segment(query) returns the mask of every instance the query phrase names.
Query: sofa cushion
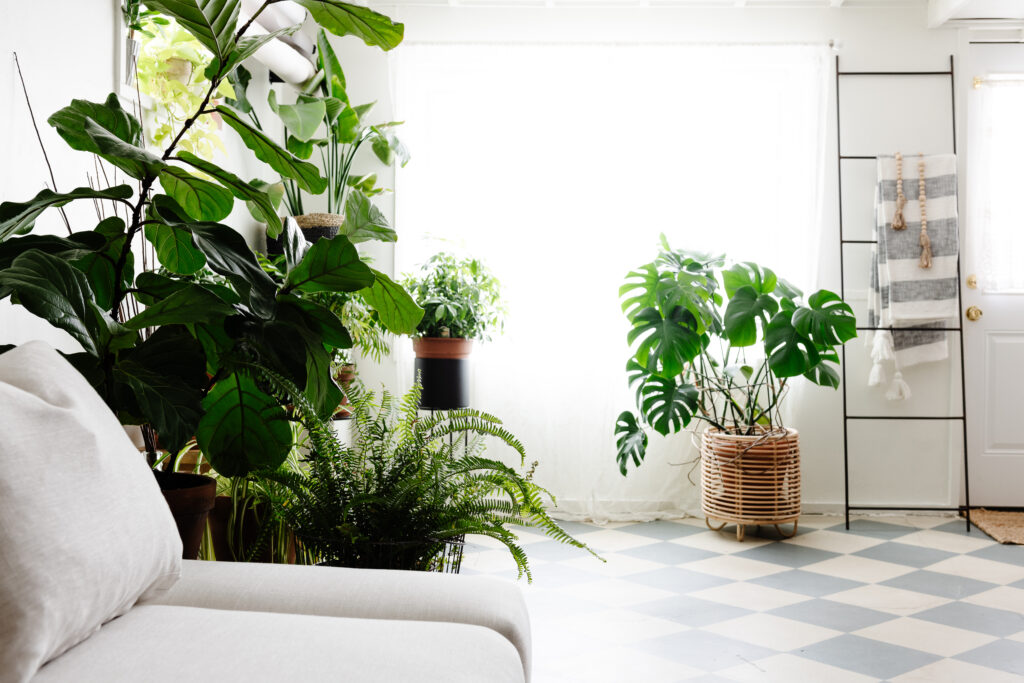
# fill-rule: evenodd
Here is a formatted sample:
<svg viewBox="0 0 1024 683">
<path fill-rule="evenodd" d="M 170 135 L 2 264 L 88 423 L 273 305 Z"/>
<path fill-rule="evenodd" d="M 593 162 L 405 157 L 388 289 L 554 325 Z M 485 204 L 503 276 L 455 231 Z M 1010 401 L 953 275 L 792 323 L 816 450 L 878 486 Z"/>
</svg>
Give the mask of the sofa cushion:
<svg viewBox="0 0 1024 683">
<path fill-rule="evenodd" d="M 169 591 L 155 600 L 161 604 L 222 609 L 380 619 L 461 623 L 486 627 L 500 634 L 515 646 L 521 660 L 525 678 L 529 681 L 531 646 L 529 615 L 520 588 L 511 581 L 485 576 L 466 576 L 436 573 L 248 563 L 184 561 L 181 580 Z"/>
<path fill-rule="evenodd" d="M 462 624 L 344 618 L 150 605 L 141 605 L 103 627 L 98 633 L 41 669 L 31 683 L 180 683 L 184 681 L 344 681 L 354 683 L 523 683 L 523 675 L 518 654 L 509 641 L 490 629 Z"/>
<path fill-rule="evenodd" d="M 107 621 L 127 611 L 144 594 L 151 597 L 169 588 L 180 575 L 181 542 L 172 516 L 145 461 L 129 440 L 117 419 L 85 379 L 52 348 L 41 342 L 31 342 L 0 355 L 0 664 L 0 683 L 18 683 L 31 679 L 39 666 L 86 638 Z"/>
</svg>

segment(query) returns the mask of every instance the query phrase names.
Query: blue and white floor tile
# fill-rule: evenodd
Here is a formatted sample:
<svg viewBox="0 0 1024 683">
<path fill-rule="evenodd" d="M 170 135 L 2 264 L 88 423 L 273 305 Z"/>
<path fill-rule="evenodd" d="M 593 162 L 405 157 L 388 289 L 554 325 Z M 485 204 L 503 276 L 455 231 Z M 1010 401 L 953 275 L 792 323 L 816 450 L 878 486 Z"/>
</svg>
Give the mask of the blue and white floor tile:
<svg viewBox="0 0 1024 683">
<path fill-rule="evenodd" d="M 521 583 L 532 614 L 535 683 L 644 681 L 648 683 L 724 681 L 949 683 L 1024 683 L 1024 546 L 1001 546 L 975 528 L 967 535 L 963 522 L 947 517 L 855 518 L 848 532 L 837 517 L 807 517 L 801 521 L 799 535 L 783 540 L 770 528 L 737 543 L 731 526 L 720 532 L 709 531 L 701 519 L 601 526 L 565 522 L 565 528 L 606 557 L 606 563 L 532 533 L 521 534 L 533 568 L 534 584 Z M 467 548 L 462 572 L 515 577 L 514 565 L 505 551 L 474 537 Z"/>
</svg>

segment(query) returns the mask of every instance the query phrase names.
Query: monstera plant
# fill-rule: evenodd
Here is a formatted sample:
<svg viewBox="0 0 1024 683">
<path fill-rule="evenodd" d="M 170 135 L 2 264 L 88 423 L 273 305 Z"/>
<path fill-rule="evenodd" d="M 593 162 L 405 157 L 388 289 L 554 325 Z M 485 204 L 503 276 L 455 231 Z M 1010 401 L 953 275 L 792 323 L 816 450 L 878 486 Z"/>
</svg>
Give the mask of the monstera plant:
<svg viewBox="0 0 1024 683">
<path fill-rule="evenodd" d="M 831 291 L 818 290 L 801 303 L 801 292 L 769 269 L 750 262 L 727 265 L 724 258 L 672 249 L 663 235 L 658 259 L 630 273 L 620 291 L 622 307 L 632 327 L 627 337 L 634 351 L 626 366 L 630 384 L 634 387 L 637 411 L 622 411 L 617 420 L 617 461 L 624 476 L 631 460 L 638 467 L 645 457 L 648 441 L 645 426 L 664 436 L 679 431 L 698 419 L 719 432 L 746 437 L 768 433 L 781 427 L 779 408 L 791 378 L 803 376 L 818 386 L 839 387 L 837 347 L 856 336 L 855 319 L 850 307 Z"/>
<path fill-rule="evenodd" d="M 213 99 L 229 73 L 264 44 L 294 27 L 261 35 L 247 33 L 259 13 L 277 0 L 268 0 L 243 23 L 239 21 L 240 0 L 146 0 L 147 7 L 175 20 L 213 55 L 204 75 L 209 84 L 205 97 L 162 151 L 154 153 L 144 147 L 141 124 L 111 95 L 103 102 L 76 100 L 47 120 L 72 148 L 98 156 L 134 181 L 105 188 L 82 187 L 62 194 L 46 189 L 27 201 L 0 203 L 0 297 L 6 297 L 71 335 L 83 349 L 68 356 L 124 422 L 150 425 L 163 447 L 174 452 L 194 436 L 216 471 L 231 477 L 283 462 L 293 441 L 286 411 L 249 370 L 259 366 L 290 379 L 321 414 L 328 417 L 340 401 L 340 391 L 331 376 L 331 350 L 352 345 L 350 335 L 338 317 L 310 294 L 324 291 L 359 292 L 376 307 L 382 321 L 414 318 L 418 308 L 403 289 L 362 261 L 351 239 L 343 234 L 308 246 L 292 221 L 279 218 L 264 188 L 179 148 L 184 137 L 199 118 L 218 115 L 260 161 L 310 194 L 322 193 L 328 185 L 315 165 L 301 159 L 246 122 L 240 112 Z M 404 28 L 378 12 L 337 0 L 297 0 L 325 30 L 387 50 L 400 43 Z M 222 224 L 237 200 L 248 201 L 273 233 L 282 235 L 286 254 L 280 272 L 267 273 L 239 233 Z M 111 202 L 121 209 L 89 230 L 72 230 L 63 236 L 31 234 L 36 220 L 44 211 L 78 200 Z M 138 272 L 135 256 L 143 239 L 154 247 L 162 272 Z M 205 267 L 219 275 L 219 282 L 191 277 Z M 153 434 L 148 430 L 148 451 L 154 452 Z"/>
</svg>

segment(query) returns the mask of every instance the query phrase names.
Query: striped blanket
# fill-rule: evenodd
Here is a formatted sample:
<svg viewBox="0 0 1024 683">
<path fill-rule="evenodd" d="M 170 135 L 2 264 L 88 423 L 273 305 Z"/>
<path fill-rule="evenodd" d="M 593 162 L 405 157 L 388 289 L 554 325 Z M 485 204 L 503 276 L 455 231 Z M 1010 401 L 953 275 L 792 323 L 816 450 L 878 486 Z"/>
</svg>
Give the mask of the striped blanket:
<svg viewBox="0 0 1024 683">
<path fill-rule="evenodd" d="M 866 335 L 873 363 L 868 382 L 871 387 L 890 383 L 886 396 L 891 400 L 907 399 L 912 394 L 900 371 L 912 365 L 946 359 L 949 355 L 947 333 L 918 328 L 942 328 L 955 326 L 959 309 L 957 294 L 958 233 L 956 157 L 952 154 L 924 156 L 927 230 L 931 245 L 932 263 L 930 268 L 921 268 L 919 189 L 918 166 L 919 156 L 903 157 L 903 190 L 906 200 L 903 214 L 907 229 L 898 231 L 891 228 L 897 202 L 897 170 L 895 157 L 879 157 L 875 198 L 876 216 L 868 308 L 868 326 L 893 328 Z M 891 381 L 886 377 L 889 364 L 894 369 Z M 899 331 L 900 327 L 911 327 L 915 330 Z"/>
</svg>

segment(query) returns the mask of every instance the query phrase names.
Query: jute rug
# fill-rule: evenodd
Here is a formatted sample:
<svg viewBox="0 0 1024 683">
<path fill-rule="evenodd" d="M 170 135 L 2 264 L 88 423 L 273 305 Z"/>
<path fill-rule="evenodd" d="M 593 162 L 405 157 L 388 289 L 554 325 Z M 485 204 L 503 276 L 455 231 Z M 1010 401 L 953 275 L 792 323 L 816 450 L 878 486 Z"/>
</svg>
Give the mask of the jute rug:
<svg viewBox="0 0 1024 683">
<path fill-rule="evenodd" d="M 981 509 L 971 510 L 970 521 L 995 540 L 1004 544 L 1015 544 L 1024 545 L 1024 512 L 1000 511 Z"/>
</svg>

